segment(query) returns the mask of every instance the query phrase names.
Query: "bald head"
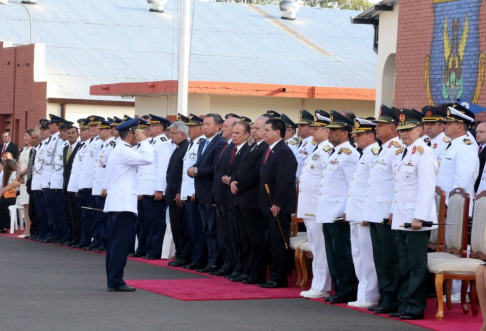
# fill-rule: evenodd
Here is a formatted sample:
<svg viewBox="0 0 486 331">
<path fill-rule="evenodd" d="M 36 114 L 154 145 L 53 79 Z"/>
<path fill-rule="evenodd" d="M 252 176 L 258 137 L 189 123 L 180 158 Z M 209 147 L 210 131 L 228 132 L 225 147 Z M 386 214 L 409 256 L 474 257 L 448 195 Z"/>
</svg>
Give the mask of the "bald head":
<svg viewBox="0 0 486 331">
<path fill-rule="evenodd" d="M 486 122 L 483 122 L 479 124 L 476 129 L 476 139 L 478 144 L 481 145 L 486 143 Z"/>
</svg>

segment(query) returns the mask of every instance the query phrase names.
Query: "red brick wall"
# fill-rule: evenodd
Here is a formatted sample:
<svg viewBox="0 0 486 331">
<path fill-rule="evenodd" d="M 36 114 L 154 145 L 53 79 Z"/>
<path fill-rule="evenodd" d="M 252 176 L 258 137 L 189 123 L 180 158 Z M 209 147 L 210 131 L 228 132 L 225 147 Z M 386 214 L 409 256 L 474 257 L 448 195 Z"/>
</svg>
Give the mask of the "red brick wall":
<svg viewBox="0 0 486 331">
<path fill-rule="evenodd" d="M 443 29 L 437 29 L 434 33 L 434 16 L 434 5 L 433 0 L 400 0 L 397 47 L 394 106 L 401 108 L 412 108 L 419 109 L 431 103 L 426 91 L 426 81 L 433 82 L 426 79 L 427 73 L 425 61 L 427 55 L 432 59 L 432 43 L 433 37 L 442 39 Z M 466 47 L 479 47 L 479 51 L 486 54 L 486 0 L 461 0 L 443 3 L 438 8 L 450 7 L 441 11 L 440 25 L 444 23 L 446 16 L 451 30 L 452 19 L 463 7 L 475 5 L 480 8 L 479 15 L 475 18 L 472 13 L 468 13 L 469 27 L 471 31 L 474 24 L 478 25 L 479 33 L 478 37 L 469 31 Z M 477 75 L 465 75 L 469 81 L 464 83 L 464 94 L 475 95 Z M 486 81 L 480 88 L 476 103 L 486 108 Z M 469 58 L 464 60 L 462 64 L 464 68 L 471 66 L 478 69 L 480 59 L 476 55 L 472 60 Z M 440 75 L 439 79 L 442 79 L 442 65 L 437 71 L 430 70 L 428 75 Z M 459 38 L 461 37 L 466 16 L 462 14 Z M 477 114 L 477 120 L 486 120 L 486 113 Z M 444 49 L 436 49 L 443 58 Z M 455 6 L 458 10 L 451 10 L 451 6 Z M 432 103 L 441 103 L 436 101 L 434 97 Z M 451 31 L 448 36 L 452 40 Z M 480 72 L 485 72 L 484 66 Z M 469 101 L 473 101 L 471 96 Z"/>
<path fill-rule="evenodd" d="M 33 128 L 38 125 L 38 120 L 46 116 L 47 102 L 46 104 L 47 92 L 47 82 L 34 82 L 34 70 L 35 62 L 34 49 L 35 45 L 28 45 L 13 47 L 5 47 L 4 43 L 0 41 L 0 132 L 6 131 L 10 131 L 14 142 L 18 143 L 23 147 L 23 134 L 26 128 Z"/>
</svg>

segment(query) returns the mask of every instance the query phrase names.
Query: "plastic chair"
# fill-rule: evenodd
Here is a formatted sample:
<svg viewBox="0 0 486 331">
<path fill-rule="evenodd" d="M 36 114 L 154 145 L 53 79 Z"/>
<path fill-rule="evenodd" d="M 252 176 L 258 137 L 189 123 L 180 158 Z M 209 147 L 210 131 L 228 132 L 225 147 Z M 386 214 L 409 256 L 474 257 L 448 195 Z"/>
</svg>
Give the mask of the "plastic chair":
<svg viewBox="0 0 486 331">
<path fill-rule="evenodd" d="M 24 230 L 23 220 L 24 214 L 24 207 L 21 205 L 19 205 L 19 200 L 20 196 L 17 196 L 15 205 L 12 205 L 8 207 L 9 212 L 11 221 L 10 224 L 10 233 L 13 234 L 15 230 L 18 230 L 19 226 L 18 224 L 20 224 L 20 230 Z M 18 215 L 18 211 L 20 215 L 19 217 Z M 19 220 L 19 222 L 16 221 Z"/>
</svg>

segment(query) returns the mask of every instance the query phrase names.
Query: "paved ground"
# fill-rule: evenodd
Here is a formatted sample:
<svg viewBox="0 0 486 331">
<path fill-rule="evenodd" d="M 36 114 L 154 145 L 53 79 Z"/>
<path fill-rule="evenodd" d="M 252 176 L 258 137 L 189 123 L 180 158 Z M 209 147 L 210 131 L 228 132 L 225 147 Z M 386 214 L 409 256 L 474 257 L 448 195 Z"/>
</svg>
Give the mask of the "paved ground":
<svg viewBox="0 0 486 331">
<path fill-rule="evenodd" d="M 252 300 L 185 302 L 149 292 L 138 290 L 134 293 L 110 293 L 106 291 L 104 256 L 23 240 L 0 237 L 0 330 L 10 331 L 41 330 L 93 331 L 198 330 L 287 330 L 390 330 L 397 331 L 422 329 L 411 325 L 350 310 L 301 299 Z M 129 261 L 125 274 L 125 279 L 171 279 L 194 278 L 199 276 L 137 262 Z"/>
</svg>

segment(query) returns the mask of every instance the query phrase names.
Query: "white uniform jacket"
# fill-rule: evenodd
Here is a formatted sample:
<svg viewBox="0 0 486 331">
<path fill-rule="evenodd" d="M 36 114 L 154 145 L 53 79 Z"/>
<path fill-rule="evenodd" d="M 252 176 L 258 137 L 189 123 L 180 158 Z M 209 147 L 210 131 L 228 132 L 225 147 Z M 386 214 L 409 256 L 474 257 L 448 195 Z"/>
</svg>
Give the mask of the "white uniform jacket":
<svg viewBox="0 0 486 331">
<path fill-rule="evenodd" d="M 106 174 L 107 169 L 108 159 L 111 152 L 116 144 L 113 136 L 102 143 L 102 147 L 100 152 L 98 154 L 97 158 L 95 162 L 94 177 L 93 182 L 92 195 L 101 195 L 101 191 L 104 189 L 107 189 L 107 172 Z"/>
<path fill-rule="evenodd" d="M 187 197 L 191 197 L 195 193 L 194 178 L 188 177 L 187 170 L 195 164 L 197 159 L 197 153 L 199 146 L 200 142 L 206 138 L 203 134 L 192 142 L 190 142 L 188 149 L 183 159 L 183 167 L 181 189 L 181 200 L 187 200 Z"/>
<path fill-rule="evenodd" d="M 82 144 L 81 145 L 75 155 L 75 159 L 73 161 L 70 178 L 68 184 L 67 191 L 77 193 L 79 190 L 79 176 L 84 157 L 86 153 L 87 149 L 86 143 L 90 141 L 88 140 L 86 141 L 80 141 L 79 144 Z"/>
<path fill-rule="evenodd" d="M 51 136 L 50 140 L 46 147 L 45 146 L 45 151 L 43 156 L 42 169 L 42 188 L 50 188 L 51 177 L 53 169 L 53 165 L 55 158 L 58 146 L 63 143 L 59 136 L 59 131 Z"/>
<path fill-rule="evenodd" d="M 63 182 L 64 182 L 63 178 L 64 168 L 63 155 L 65 146 L 69 146 L 69 141 L 63 141 L 58 138 L 59 142 L 56 151 L 54 155 L 54 159 L 52 165 L 52 172 L 50 184 L 50 189 L 63 189 Z"/>
<path fill-rule="evenodd" d="M 298 164 L 296 175 L 297 178 L 299 178 L 301 173 L 304 162 L 307 158 L 313 151 L 315 148 L 316 144 L 317 143 L 313 141 L 313 136 L 311 136 L 307 138 L 303 140 L 302 140 L 300 145 L 297 149 L 295 153 L 295 154 Z"/>
<path fill-rule="evenodd" d="M 363 214 L 363 221 L 377 223 L 381 223 L 384 219 L 388 219 L 390 214 L 392 205 L 394 180 L 393 170 L 393 166 L 403 150 L 403 147 L 398 137 L 394 137 L 382 145 L 378 154 L 372 161 L 368 177 L 368 185 L 366 195 L 365 206 Z"/>
<path fill-rule="evenodd" d="M 437 223 L 436 205 L 435 200 L 435 192 L 437 168 L 436 157 L 432 150 L 421 139 L 417 139 L 414 143 L 407 147 L 407 153 L 401 160 L 403 153 L 401 154 L 400 159 L 394 166 L 395 179 L 394 188 L 394 198 L 392 208 L 393 217 L 392 224 L 392 229 L 396 230 L 413 231 L 418 230 L 407 229 L 399 226 L 405 223 L 410 223 L 415 219 Z M 437 228 L 437 226 L 431 227 L 422 227 L 420 231 L 425 231 Z"/>
<path fill-rule="evenodd" d="M 368 185 L 369 171 L 374 160 L 379 151 L 379 143 L 373 143 L 365 148 L 354 169 L 351 182 L 348 189 L 348 196 L 345 211 L 347 221 L 359 222 L 363 222 L 363 213 L 365 205 Z"/>
<path fill-rule="evenodd" d="M 324 167 L 320 184 L 318 202 L 317 216 L 316 221 L 319 223 L 333 223 L 335 218 L 342 217 L 345 209 L 348 192 L 348 188 L 351 182 L 353 172 L 360 155 L 348 141 L 334 148 L 333 151 Z"/>
<path fill-rule="evenodd" d="M 296 134 L 294 134 L 294 136 L 287 140 L 285 142 L 295 155 L 297 151 L 298 146 L 300 142 L 300 140 Z"/>
<path fill-rule="evenodd" d="M 42 188 L 42 179 L 43 163 L 43 159 L 46 148 L 47 145 L 50 140 L 50 137 L 41 142 L 37 148 L 37 150 L 35 158 L 33 167 L 32 182 L 31 186 L 32 190 L 41 190 Z"/>
<path fill-rule="evenodd" d="M 86 149 L 79 175 L 79 189 L 92 189 L 93 183 L 95 164 L 97 158 L 103 144 L 103 142 L 98 136 L 93 138 L 88 141 L 89 143 L 82 147 Z"/>
<path fill-rule="evenodd" d="M 431 143 L 430 147 L 431 147 L 438 160 L 447 147 L 451 141 L 443 132 L 430 141 Z"/>
<path fill-rule="evenodd" d="M 157 136 L 152 139 L 149 139 L 149 143 L 153 150 L 154 155 L 154 159 L 151 164 L 142 166 L 139 168 L 140 174 L 140 178 L 138 184 L 137 194 L 142 195 L 153 196 L 157 190 L 164 193 L 166 188 L 166 176 L 167 168 L 172 152 L 172 144 L 164 134 Z"/>
<path fill-rule="evenodd" d="M 105 212 L 131 212 L 137 215 L 137 167 L 149 164 L 153 162 L 153 149 L 150 145 L 149 140 L 144 140 L 140 145 L 139 150 L 133 150 L 131 145 L 125 142 L 116 145 L 110 155 L 107 171 L 109 178 L 110 185 L 104 209 Z"/>
<path fill-rule="evenodd" d="M 298 218 L 315 219 L 317 212 L 318 197 L 322 173 L 325 165 L 332 151 L 333 145 L 327 140 L 317 145 L 317 149 L 307 158 L 303 165 L 302 172 L 299 181 L 299 190 L 297 214 Z"/>
<path fill-rule="evenodd" d="M 478 147 L 465 135 L 457 138 L 452 141 L 450 147 L 445 150 L 438 161 L 437 185 L 446 192 L 446 204 L 448 204 L 449 195 L 452 190 L 456 188 L 463 188 L 470 196 L 470 208 L 469 215 L 472 216 L 474 193 L 474 185 L 479 173 L 479 168 Z"/>
</svg>

